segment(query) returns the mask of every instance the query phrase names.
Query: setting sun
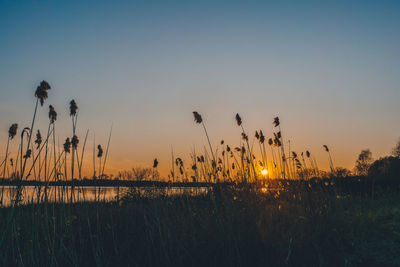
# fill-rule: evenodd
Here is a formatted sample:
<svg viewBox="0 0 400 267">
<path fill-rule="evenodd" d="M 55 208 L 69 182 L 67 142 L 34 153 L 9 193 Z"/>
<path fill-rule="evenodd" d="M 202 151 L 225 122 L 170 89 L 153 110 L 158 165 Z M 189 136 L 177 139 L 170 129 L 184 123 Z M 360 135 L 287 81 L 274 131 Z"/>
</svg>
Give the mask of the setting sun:
<svg viewBox="0 0 400 267">
<path fill-rule="evenodd" d="M 265 169 L 264 168 L 261 172 L 261 174 L 265 176 L 266 175 L 268 174 L 268 171 Z"/>
</svg>

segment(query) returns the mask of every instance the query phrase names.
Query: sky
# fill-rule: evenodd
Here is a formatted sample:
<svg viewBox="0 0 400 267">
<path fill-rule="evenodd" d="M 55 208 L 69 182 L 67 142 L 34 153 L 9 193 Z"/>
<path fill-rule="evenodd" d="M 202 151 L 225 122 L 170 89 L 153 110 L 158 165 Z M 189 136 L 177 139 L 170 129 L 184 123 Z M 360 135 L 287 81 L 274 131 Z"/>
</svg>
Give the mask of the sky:
<svg viewBox="0 0 400 267">
<path fill-rule="evenodd" d="M 77 132 L 82 142 L 88 128 L 87 169 L 92 168 L 90 159 L 95 134 L 95 144 L 106 146 L 110 127 L 113 127 L 106 172 L 112 173 L 138 166 L 152 166 L 153 158 L 158 158 L 161 173 L 165 175 L 170 167 L 172 146 L 175 155 L 187 159 L 193 150 L 202 151 L 207 142 L 201 127 L 193 122 L 192 110 L 202 114 L 214 147 L 223 139 L 233 147 L 239 144 L 241 133 L 234 120 L 236 112 L 241 115 L 245 129 L 252 137 L 255 130 L 262 129 L 267 137 L 272 136 L 273 128 L 272 121 L 275 116 L 280 116 L 283 137 L 291 142 L 291 149 L 298 152 L 310 150 L 323 170 L 329 168 L 328 158 L 322 147 L 325 143 L 330 147 L 334 165 L 352 169 L 360 150 L 370 148 L 375 159 L 389 154 L 400 136 L 400 2 L 395 1 L 96 1 L 6 1 L 0 0 L 0 141 L 0 157 L 4 158 L 8 127 L 17 122 L 20 128 L 30 125 L 35 104 L 34 91 L 41 80 L 47 80 L 52 87 L 44 106 L 38 110 L 37 128 L 46 133 L 48 105 L 52 104 L 58 113 L 56 131 L 60 144 L 72 134 L 71 119 L 68 113 L 68 102 L 74 98 L 79 106 L 78 128 Z M 12 152 L 17 149 L 17 140 L 11 143 Z"/>
</svg>

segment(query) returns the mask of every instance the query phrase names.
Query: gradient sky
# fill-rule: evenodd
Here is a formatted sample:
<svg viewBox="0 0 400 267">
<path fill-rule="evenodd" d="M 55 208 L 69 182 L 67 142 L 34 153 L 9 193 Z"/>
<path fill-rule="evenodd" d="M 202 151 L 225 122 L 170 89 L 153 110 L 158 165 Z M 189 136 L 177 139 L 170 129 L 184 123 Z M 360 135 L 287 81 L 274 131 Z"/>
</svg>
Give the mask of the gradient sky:
<svg viewBox="0 0 400 267">
<path fill-rule="evenodd" d="M 110 148 L 108 173 L 139 166 L 151 166 L 154 157 L 159 158 L 161 171 L 165 174 L 170 165 L 171 144 L 176 156 L 187 157 L 194 147 L 199 151 L 207 143 L 201 128 L 193 122 L 192 110 L 202 113 L 212 141 L 216 145 L 222 139 L 234 147 L 240 140 L 240 129 L 235 125 L 234 116 L 238 111 L 252 137 L 255 130 L 261 128 L 268 137 L 272 135 L 272 120 L 274 116 L 280 116 L 284 137 L 291 140 L 292 148 L 298 152 L 308 149 L 315 155 L 321 168 L 328 169 L 328 159 L 322 148 L 325 143 L 331 148 L 334 165 L 352 168 L 360 149 L 370 148 L 375 158 L 389 154 L 400 136 L 400 2 L 395 1 L 0 1 L 0 140 L 4 141 L 0 153 L 3 158 L 8 127 L 17 121 L 21 128 L 29 125 L 34 107 L 34 91 L 39 82 L 44 79 L 53 86 L 45 105 L 39 112 L 38 127 L 46 132 L 48 105 L 53 104 L 58 112 L 57 131 L 61 143 L 72 133 L 68 112 L 68 101 L 75 98 L 80 109 L 78 125 L 78 134 L 83 142 L 85 130 L 90 129 L 89 143 L 91 152 L 94 132 L 97 143 L 106 144 L 109 129 L 112 123 L 114 130 Z"/>
</svg>

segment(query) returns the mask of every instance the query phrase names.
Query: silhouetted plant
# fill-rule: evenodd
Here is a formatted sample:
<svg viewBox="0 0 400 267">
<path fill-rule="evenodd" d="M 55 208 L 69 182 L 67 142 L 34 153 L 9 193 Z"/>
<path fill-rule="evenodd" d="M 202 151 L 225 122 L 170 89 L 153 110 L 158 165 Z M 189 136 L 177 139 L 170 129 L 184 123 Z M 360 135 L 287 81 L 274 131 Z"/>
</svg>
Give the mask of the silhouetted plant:
<svg viewBox="0 0 400 267">
<path fill-rule="evenodd" d="M 44 100 L 48 98 L 48 92 L 51 88 L 51 87 L 48 82 L 47 82 L 43 80 L 37 88 L 35 92 L 36 102 L 33 116 L 32 123 L 30 129 L 30 133 L 28 136 L 28 141 L 26 151 L 30 150 L 31 139 L 34 127 L 34 126 L 37 110 L 39 100 L 42 107 L 44 103 Z M 25 158 L 23 166 L 20 173 L 20 179 L 22 180 L 24 176 L 24 174 L 26 163 L 27 158 Z M 21 150 L 22 148 L 22 143 L 21 145 Z M 22 154 L 21 152 L 21 156 L 22 158 Z"/>
<path fill-rule="evenodd" d="M 101 161 L 103 154 L 103 150 L 100 144 L 97 146 L 98 151 L 97 156 L 99 159 L 99 176 L 101 173 Z"/>
<path fill-rule="evenodd" d="M 71 144 L 70 139 L 71 138 L 67 137 L 64 144 L 63 143 L 64 153 L 64 158 L 65 156 L 64 165 L 64 176 L 66 180 L 67 178 L 67 153 L 70 153 L 71 151 Z"/>
<path fill-rule="evenodd" d="M 7 161 L 9 145 L 10 140 L 12 140 L 15 136 L 17 134 L 18 124 L 15 123 L 11 125 L 8 131 L 8 136 L 6 150 L 4 162 L 3 178 L 5 178 L 6 172 Z"/>
<path fill-rule="evenodd" d="M 257 180 L 258 175 L 255 169 L 255 164 L 254 164 L 252 152 L 248 141 L 248 137 L 243 126 L 243 123 L 241 118 L 239 114 L 237 113 L 235 117 L 236 122 L 239 127 L 241 127 L 242 132 L 241 134 L 243 139 L 247 146 L 247 157 L 246 154 L 246 150 L 243 146 L 241 150 L 242 154 L 242 162 L 244 162 L 248 163 L 247 167 L 249 175 L 248 179 L 253 178 L 254 181 L 258 181 Z M 251 176 L 250 171 L 250 167 L 253 172 Z M 252 176 L 254 177 L 249 177 Z"/>
<path fill-rule="evenodd" d="M 79 139 L 77 135 L 74 134 L 71 140 L 72 153 L 71 154 L 72 161 L 71 162 L 71 179 L 74 179 L 74 158 L 75 152 L 77 148 L 79 143 Z"/>
<path fill-rule="evenodd" d="M 74 173 L 75 155 L 77 147 L 79 141 L 77 136 L 76 135 L 77 115 L 78 106 L 77 105 L 75 101 L 76 100 L 71 100 L 69 104 L 70 104 L 69 108 L 70 112 L 70 116 L 72 120 L 73 136 L 71 141 L 72 145 L 71 162 L 71 179 L 75 178 L 74 177 Z"/>
<path fill-rule="evenodd" d="M 362 150 L 358 157 L 355 164 L 355 171 L 357 175 L 366 175 L 368 174 L 368 170 L 371 165 L 373 161 L 372 154 L 370 150 L 368 149 L 364 149 L 366 150 Z"/>
<path fill-rule="evenodd" d="M 157 167 L 159 163 L 156 157 L 153 162 L 152 178 L 153 181 L 155 178 L 155 174 L 157 170 Z"/>
<path fill-rule="evenodd" d="M 282 133 L 280 125 L 280 121 L 279 117 L 275 117 L 273 120 L 273 123 L 274 127 L 278 127 L 279 130 L 278 133 L 274 133 L 275 137 L 275 140 L 274 140 L 277 146 L 281 148 L 281 158 L 282 162 L 281 166 L 282 170 L 282 174 L 284 179 L 286 178 L 286 173 L 287 165 L 285 153 L 283 137 L 282 138 Z"/>
<path fill-rule="evenodd" d="M 335 171 L 331 155 L 330 151 L 327 145 L 323 145 L 323 146 L 325 150 L 328 154 L 329 158 L 330 168 L 333 175 Z"/>
<path fill-rule="evenodd" d="M 395 157 L 400 158 L 400 138 L 396 145 L 393 149 L 392 151 L 392 155 Z"/>
<path fill-rule="evenodd" d="M 42 142 L 42 136 L 40 132 L 40 130 L 37 130 L 36 138 L 34 142 L 35 142 L 36 146 L 36 149 L 40 149 L 39 148 Z"/>
<path fill-rule="evenodd" d="M 193 111 L 194 119 L 195 123 L 200 124 L 202 125 L 209 145 L 210 151 L 212 158 L 213 162 L 215 162 L 215 158 L 214 151 L 212 147 L 210 139 L 208 133 L 201 115 L 196 111 Z M 214 178 L 215 180 L 216 171 L 214 168 L 213 171 Z"/>
</svg>

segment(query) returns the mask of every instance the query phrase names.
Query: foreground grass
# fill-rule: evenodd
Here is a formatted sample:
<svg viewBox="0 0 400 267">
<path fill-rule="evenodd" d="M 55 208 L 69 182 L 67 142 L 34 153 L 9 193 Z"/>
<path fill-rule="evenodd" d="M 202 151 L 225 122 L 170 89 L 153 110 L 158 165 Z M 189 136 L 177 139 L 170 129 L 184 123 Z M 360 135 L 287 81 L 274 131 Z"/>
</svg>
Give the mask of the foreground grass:
<svg viewBox="0 0 400 267">
<path fill-rule="evenodd" d="M 18 207 L 0 250 L 0 266 L 6 266 L 194 266 L 287 266 L 400 266 L 400 197 L 396 194 L 380 194 L 373 199 L 352 196 L 340 197 L 322 191 L 266 193 L 245 189 L 217 189 L 205 195 L 193 196 L 186 195 L 170 196 L 161 194 L 132 192 L 123 200 L 118 203 L 43 204 Z M 2 208 L 0 212 L 2 218 L 7 218 L 11 208 Z M 6 220 L 2 219 L 0 229 L 4 232 Z"/>
</svg>

